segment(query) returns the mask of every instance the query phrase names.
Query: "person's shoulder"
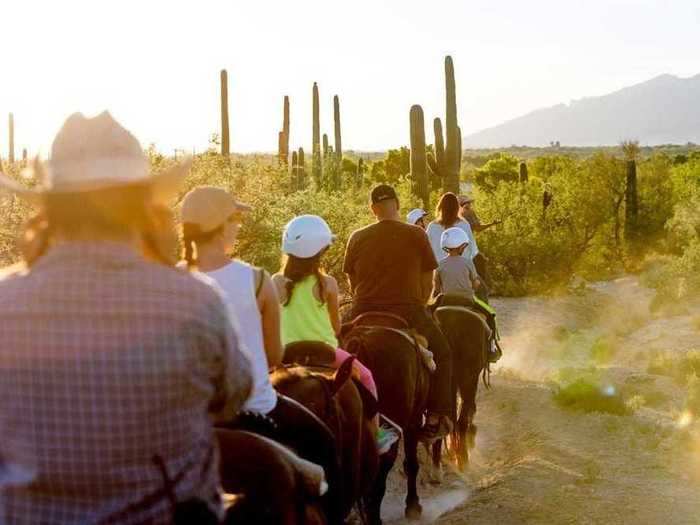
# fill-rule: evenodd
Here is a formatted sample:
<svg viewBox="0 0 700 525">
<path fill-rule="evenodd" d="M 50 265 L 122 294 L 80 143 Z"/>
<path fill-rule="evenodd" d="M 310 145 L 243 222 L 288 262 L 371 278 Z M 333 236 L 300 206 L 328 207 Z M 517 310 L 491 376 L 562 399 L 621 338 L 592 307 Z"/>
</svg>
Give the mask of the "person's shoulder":
<svg viewBox="0 0 700 525">
<path fill-rule="evenodd" d="M 12 290 L 21 290 L 30 272 L 23 263 L 20 263 L 0 269 L 0 297 L 8 297 Z"/>
<path fill-rule="evenodd" d="M 332 276 L 327 274 L 323 274 L 322 277 L 324 281 L 324 285 L 330 290 L 338 290 L 338 284 L 336 279 Z"/>
</svg>

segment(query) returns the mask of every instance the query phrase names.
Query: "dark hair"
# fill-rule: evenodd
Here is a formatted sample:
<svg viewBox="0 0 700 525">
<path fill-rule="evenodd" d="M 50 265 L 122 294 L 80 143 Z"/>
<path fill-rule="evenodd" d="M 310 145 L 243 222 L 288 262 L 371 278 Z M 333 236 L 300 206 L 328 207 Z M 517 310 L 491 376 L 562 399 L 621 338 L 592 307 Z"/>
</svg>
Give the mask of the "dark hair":
<svg viewBox="0 0 700 525">
<path fill-rule="evenodd" d="M 460 208 L 457 196 L 451 192 L 446 192 L 441 197 L 437 205 L 435 214 L 436 216 L 436 221 L 445 228 L 451 227 L 452 226 L 459 221 L 459 214 Z"/>
<path fill-rule="evenodd" d="M 285 255 L 282 264 L 283 275 L 287 280 L 285 285 L 286 293 L 286 298 L 283 304 L 286 307 L 290 302 L 296 285 L 307 277 L 313 274 L 316 278 L 320 289 L 321 304 L 325 303 L 325 289 L 323 275 L 323 271 L 321 267 L 321 258 L 326 250 L 324 249 L 313 257 L 307 258 L 300 258 L 289 254 Z"/>
<path fill-rule="evenodd" d="M 136 229 L 149 250 L 159 261 L 169 264 L 170 258 L 161 252 L 161 248 L 155 240 L 158 228 L 151 198 L 151 186 L 143 184 L 134 184 L 121 187 L 84 192 L 49 193 L 44 196 L 42 211 L 27 222 L 20 238 L 20 248 L 29 267 L 46 252 L 56 234 L 60 234 L 68 238 L 78 238 L 86 233 L 98 236 L 130 236 Z"/>
</svg>

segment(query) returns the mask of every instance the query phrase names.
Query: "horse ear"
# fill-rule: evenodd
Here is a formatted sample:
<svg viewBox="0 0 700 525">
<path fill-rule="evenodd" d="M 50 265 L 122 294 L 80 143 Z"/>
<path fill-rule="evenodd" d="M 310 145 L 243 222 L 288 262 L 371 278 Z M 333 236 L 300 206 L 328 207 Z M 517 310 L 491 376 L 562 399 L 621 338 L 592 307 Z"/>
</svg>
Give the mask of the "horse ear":
<svg viewBox="0 0 700 525">
<path fill-rule="evenodd" d="M 347 381 L 351 377 L 353 369 L 353 365 L 355 358 L 351 356 L 345 360 L 334 374 L 331 386 L 331 395 L 335 396 L 342 387 Z"/>
</svg>

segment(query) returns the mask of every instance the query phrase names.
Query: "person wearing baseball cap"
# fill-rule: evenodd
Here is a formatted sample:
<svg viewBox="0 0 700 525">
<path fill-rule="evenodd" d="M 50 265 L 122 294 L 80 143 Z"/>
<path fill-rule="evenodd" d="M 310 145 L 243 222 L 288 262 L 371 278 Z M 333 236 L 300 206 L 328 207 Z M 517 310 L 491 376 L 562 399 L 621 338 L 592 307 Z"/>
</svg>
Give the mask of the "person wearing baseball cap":
<svg viewBox="0 0 700 525">
<path fill-rule="evenodd" d="M 369 311 L 384 311 L 401 316 L 428 340 L 428 345 L 437 365 L 437 370 L 432 376 L 426 423 L 421 433 L 423 439 L 436 439 L 449 433 L 452 427 L 451 416 L 451 355 L 448 343 L 426 308 L 432 290 L 432 275 L 437 263 L 425 232 L 403 221 L 399 213 L 399 200 L 394 189 L 387 184 L 379 184 L 370 191 L 370 207 L 376 222 L 352 233 L 347 243 L 344 261 L 343 270 L 348 276 L 353 294 L 353 303 L 351 315 L 355 317 Z"/>
<path fill-rule="evenodd" d="M 198 502 L 218 519 L 222 514 L 218 458 L 211 419 L 234 417 L 248 396 L 252 383 L 249 362 L 219 294 L 212 287 L 175 268 L 146 260 L 142 252 L 145 236 L 154 226 L 153 208 L 171 196 L 188 170 L 189 163 L 179 164 L 155 177 L 151 175 L 148 159 L 135 137 L 106 112 L 90 119 L 77 112 L 67 119 L 55 138 L 47 167 L 36 160 L 30 174 L 37 183 L 31 190 L 6 177 L 0 177 L 0 185 L 39 207 L 38 220 L 29 222 L 40 240 L 27 252 L 32 260 L 27 271 L 0 282 L 0 442 L 0 521 L 4 523 L 171 523 L 173 506 Z M 178 501 L 170 501 L 154 461 L 154 453 L 163 470 L 178 477 L 171 493 Z M 157 255 L 160 247 L 153 245 L 151 255 Z"/>
<path fill-rule="evenodd" d="M 423 209 L 416 208 L 411 210 L 407 215 L 406 220 L 407 223 L 412 224 L 418 226 L 424 230 L 425 230 L 426 226 L 424 219 L 427 214 Z"/>
</svg>

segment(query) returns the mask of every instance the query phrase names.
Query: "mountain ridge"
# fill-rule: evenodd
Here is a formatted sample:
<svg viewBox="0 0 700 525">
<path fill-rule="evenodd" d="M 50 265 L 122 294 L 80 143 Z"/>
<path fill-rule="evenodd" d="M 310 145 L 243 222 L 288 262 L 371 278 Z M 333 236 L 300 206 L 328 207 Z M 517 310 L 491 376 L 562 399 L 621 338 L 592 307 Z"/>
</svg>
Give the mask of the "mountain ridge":
<svg viewBox="0 0 700 525">
<path fill-rule="evenodd" d="M 587 97 L 536 109 L 523 115 L 466 136 L 463 142 L 465 148 L 503 147 L 512 145 L 545 146 L 558 141 L 563 145 L 576 146 L 597 146 L 614 145 L 623 140 L 634 139 L 645 145 L 654 145 L 674 143 L 700 142 L 700 106 L 696 103 L 700 98 L 700 74 L 685 78 L 667 74 L 662 74 L 640 83 L 625 87 L 604 95 Z"/>
</svg>

